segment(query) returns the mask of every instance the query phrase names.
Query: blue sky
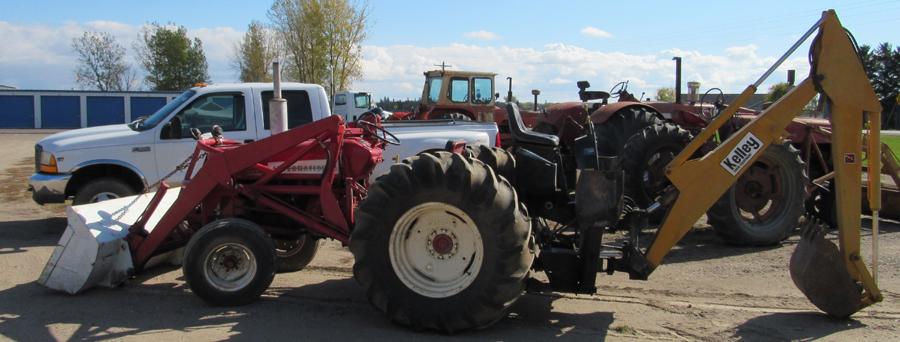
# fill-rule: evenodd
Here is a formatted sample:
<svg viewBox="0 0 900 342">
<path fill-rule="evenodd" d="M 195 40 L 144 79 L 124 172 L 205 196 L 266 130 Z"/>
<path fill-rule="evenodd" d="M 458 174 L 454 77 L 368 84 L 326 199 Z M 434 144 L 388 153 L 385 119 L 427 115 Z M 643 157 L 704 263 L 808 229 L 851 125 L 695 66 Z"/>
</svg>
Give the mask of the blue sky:
<svg viewBox="0 0 900 342">
<path fill-rule="evenodd" d="M 735 93 L 757 76 L 820 16 L 821 10 L 833 7 L 861 44 L 897 43 L 900 1 L 871 0 L 851 1 L 722 1 L 712 2 L 656 1 L 605 2 L 597 1 L 371 1 L 370 37 L 364 44 L 364 78 L 354 84 L 354 88 L 374 91 L 379 96 L 418 97 L 423 70 L 444 61 L 459 68 L 498 72 L 501 78 L 513 76 L 517 89 L 542 88 L 550 101 L 573 97 L 574 82 L 585 78 L 602 89 L 626 78 L 648 94 L 663 86 L 671 86 L 672 55 L 685 56 L 685 77 L 703 82 L 703 88 L 718 86 Z M 130 47 L 141 25 L 148 22 L 172 22 L 188 27 L 191 35 L 202 38 L 209 61 L 211 76 L 215 82 L 235 81 L 237 73 L 229 64 L 231 49 L 251 20 L 266 21 L 270 1 L 51 1 L 31 2 L 2 0 L 0 16 L 0 46 L 8 47 L 0 50 L 0 83 L 24 88 L 73 89 L 71 38 L 84 30 L 111 31 L 126 47 Z M 787 64 L 804 74 L 805 57 L 802 52 Z M 783 73 L 777 73 L 773 82 L 783 81 Z"/>
</svg>

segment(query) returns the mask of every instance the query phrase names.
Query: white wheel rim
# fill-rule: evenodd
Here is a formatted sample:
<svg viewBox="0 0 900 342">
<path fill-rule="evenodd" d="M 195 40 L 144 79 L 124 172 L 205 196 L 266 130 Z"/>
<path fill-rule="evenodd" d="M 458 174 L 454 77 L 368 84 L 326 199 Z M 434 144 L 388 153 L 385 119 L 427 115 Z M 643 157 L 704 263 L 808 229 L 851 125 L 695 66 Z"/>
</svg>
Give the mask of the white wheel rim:
<svg viewBox="0 0 900 342">
<path fill-rule="evenodd" d="M 483 262 L 484 248 L 481 235 L 474 221 L 464 212 L 455 206 L 438 202 L 427 202 L 412 208 L 402 215 L 395 225 L 389 240 L 389 256 L 393 270 L 400 280 L 415 293 L 432 298 L 445 298 L 456 294 L 466 289 L 477 277 Z"/>
<path fill-rule="evenodd" d="M 251 283 L 257 271 L 257 266 L 254 254 L 245 246 L 237 243 L 225 243 L 214 248 L 205 258 L 203 270 L 204 276 L 208 283 L 218 290 L 226 292 L 232 292 L 240 290 L 244 288 Z"/>
<path fill-rule="evenodd" d="M 117 193 L 111 192 L 101 192 L 99 193 L 94 195 L 91 199 L 89 203 L 95 203 L 108 200 L 115 199 L 120 197 Z"/>
</svg>

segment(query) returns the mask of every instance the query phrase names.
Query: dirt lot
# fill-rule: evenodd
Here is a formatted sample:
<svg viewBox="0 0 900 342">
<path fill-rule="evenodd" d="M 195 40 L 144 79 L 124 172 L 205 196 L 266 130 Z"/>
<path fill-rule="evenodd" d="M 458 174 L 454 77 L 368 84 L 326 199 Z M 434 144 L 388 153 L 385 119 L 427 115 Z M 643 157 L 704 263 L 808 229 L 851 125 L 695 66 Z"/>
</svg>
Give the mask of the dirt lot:
<svg viewBox="0 0 900 342">
<path fill-rule="evenodd" d="M 833 320 L 816 311 L 793 285 L 786 268 L 797 237 L 773 248 L 739 248 L 723 246 L 714 234 L 701 222 L 648 281 L 629 281 L 626 275 L 600 276 L 601 288 L 595 296 L 548 294 L 527 294 L 515 305 L 510 316 L 489 329 L 448 336 L 413 332 L 392 324 L 370 307 L 351 275 L 352 255 L 335 243 L 328 243 L 309 269 L 295 273 L 278 275 L 262 300 L 246 307 L 222 308 L 207 306 L 186 289 L 179 269 L 156 269 L 117 289 L 96 289 L 75 297 L 53 292 L 34 283 L 65 226 L 64 206 L 37 206 L 25 190 L 27 178 L 33 170 L 33 143 L 44 135 L 0 133 L 0 208 L 0 338 L 19 340 L 78 339 L 130 339 L 153 340 L 170 339 L 215 340 L 226 339 L 263 340 L 272 338 L 314 340 L 419 340 L 423 339 L 524 340 L 568 339 L 579 340 L 812 340 L 900 340 L 900 225 L 889 222 L 882 223 L 880 284 L 885 300 L 847 320 Z M 870 231 L 865 230 L 864 246 L 870 243 Z"/>
</svg>

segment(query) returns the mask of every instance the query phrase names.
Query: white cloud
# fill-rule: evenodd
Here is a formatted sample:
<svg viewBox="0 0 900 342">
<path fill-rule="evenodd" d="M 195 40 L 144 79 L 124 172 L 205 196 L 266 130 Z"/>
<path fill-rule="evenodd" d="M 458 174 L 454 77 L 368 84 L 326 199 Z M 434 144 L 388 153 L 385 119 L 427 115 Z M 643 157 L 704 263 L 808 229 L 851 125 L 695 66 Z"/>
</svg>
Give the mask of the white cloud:
<svg viewBox="0 0 900 342">
<path fill-rule="evenodd" d="M 589 26 L 582 28 L 581 32 L 583 35 L 596 38 L 611 38 L 612 34 L 608 32 L 595 27 Z"/>
<path fill-rule="evenodd" d="M 126 48 L 127 58 L 134 68 L 140 72 L 133 47 L 138 38 L 141 27 L 112 21 L 92 21 L 84 23 L 69 22 L 56 26 L 51 26 L 36 24 L 18 24 L 0 21 L 0 65 L 0 73 L 3 77 L 4 84 L 10 84 L 20 87 L 54 89 L 72 89 L 75 85 L 73 71 L 77 62 L 75 54 L 71 47 L 72 39 L 78 37 L 85 31 L 98 31 L 110 33 L 119 44 Z M 229 62 L 234 44 L 242 37 L 243 32 L 239 32 L 229 27 L 188 29 L 188 36 L 201 38 L 209 66 L 209 73 L 214 82 L 228 82 L 237 80 L 236 72 L 230 67 Z"/>
<path fill-rule="evenodd" d="M 570 44 L 558 43 L 537 47 L 483 46 L 468 44 L 454 44 L 432 47 L 420 47 L 411 45 L 363 46 L 363 79 L 354 83 L 353 89 L 375 92 L 376 97 L 419 98 L 424 81 L 422 73 L 445 61 L 456 70 L 487 71 L 498 73 L 495 92 L 506 93 L 506 76 L 514 77 L 513 92 L 525 97 L 531 89 L 542 89 L 541 100 L 556 101 L 577 99 L 575 81 L 588 80 L 599 90 L 606 90 L 614 84 L 629 79 L 632 92 L 652 94 L 660 87 L 672 87 L 674 80 L 672 56 L 682 56 L 684 81 L 700 81 L 702 90 L 719 87 L 730 93 L 740 92 L 760 75 L 776 60 L 775 56 L 762 56 L 755 45 L 735 46 L 713 53 L 704 53 L 694 50 L 672 49 L 642 54 L 614 51 L 593 50 Z M 82 24 L 71 22 L 55 26 L 15 24 L 0 20 L 0 83 L 25 88 L 52 89 L 70 89 L 75 86 L 73 74 L 75 57 L 71 49 L 71 40 L 85 30 L 100 30 L 112 33 L 131 55 L 140 27 L 109 21 L 95 21 Z M 231 28 L 189 28 L 189 36 L 202 38 L 211 76 L 214 82 L 231 82 L 237 80 L 237 73 L 229 64 L 233 46 L 243 33 Z M 772 83 L 784 80 L 785 70 L 795 68 L 800 76 L 809 71 L 805 56 L 798 56 L 787 61 L 760 90 L 764 93 Z"/>
<path fill-rule="evenodd" d="M 373 91 L 377 97 L 416 98 L 420 95 L 424 71 L 436 69 L 435 64 L 445 61 L 457 70 L 489 71 L 498 73 L 496 91 L 504 94 L 507 87 L 504 78 L 510 76 L 514 78 L 513 91 L 517 94 L 525 94 L 532 89 L 542 89 L 541 100 L 560 101 L 577 99 L 575 81 L 588 80 L 599 90 L 606 90 L 614 84 L 629 79 L 630 90 L 638 95 L 643 92 L 653 94 L 659 87 L 672 87 L 674 82 L 674 63 L 671 56 L 682 56 L 684 81 L 700 81 L 702 90 L 719 87 L 730 93 L 740 92 L 766 70 L 777 58 L 770 56 L 760 56 L 755 46 L 736 46 L 715 54 L 706 54 L 691 50 L 665 50 L 648 54 L 637 54 L 591 50 L 574 45 L 557 43 L 537 48 L 522 48 L 503 46 L 483 46 L 460 44 L 426 48 L 408 45 L 364 46 L 363 65 L 364 78 L 354 84 L 354 88 Z M 760 90 L 764 92 L 769 84 L 784 80 L 785 70 L 792 68 L 802 74 L 808 70 L 804 57 L 797 57 L 787 61 Z M 398 85 L 402 83 L 416 85 L 412 90 Z"/>
<path fill-rule="evenodd" d="M 500 36 L 493 32 L 482 30 L 477 31 L 469 32 L 464 33 L 464 37 L 471 39 L 480 40 L 485 40 L 487 41 L 492 40 L 496 40 L 500 38 Z"/>
</svg>

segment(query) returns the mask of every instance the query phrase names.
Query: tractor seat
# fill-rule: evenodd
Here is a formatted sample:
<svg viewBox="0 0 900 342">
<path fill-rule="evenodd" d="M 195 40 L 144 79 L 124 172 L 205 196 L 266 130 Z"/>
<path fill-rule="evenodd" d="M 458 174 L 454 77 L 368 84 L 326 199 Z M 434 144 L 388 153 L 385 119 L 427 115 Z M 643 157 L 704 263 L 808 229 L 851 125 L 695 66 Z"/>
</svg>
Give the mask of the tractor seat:
<svg viewBox="0 0 900 342">
<path fill-rule="evenodd" d="M 559 139 L 557 136 L 535 132 L 525 127 L 521 115 L 517 106 L 513 103 L 509 103 L 507 106 L 508 119 L 510 131 L 513 138 L 517 142 L 540 145 L 556 147 L 559 145 Z"/>
</svg>

